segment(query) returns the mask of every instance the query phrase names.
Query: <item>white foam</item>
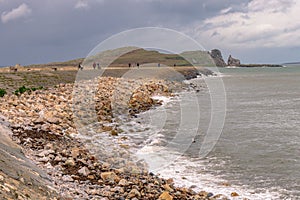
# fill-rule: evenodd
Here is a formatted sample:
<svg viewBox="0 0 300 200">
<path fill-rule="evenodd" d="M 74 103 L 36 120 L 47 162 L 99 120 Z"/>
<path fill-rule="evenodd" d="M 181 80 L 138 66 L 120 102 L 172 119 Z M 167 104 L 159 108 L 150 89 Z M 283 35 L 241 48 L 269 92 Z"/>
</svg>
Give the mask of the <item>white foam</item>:
<svg viewBox="0 0 300 200">
<path fill-rule="evenodd" d="M 224 68 L 232 69 L 239 68 L 241 67 L 235 66 L 228 66 Z"/>
<path fill-rule="evenodd" d="M 173 98 L 169 97 L 158 95 L 156 95 L 151 97 L 155 100 L 162 101 L 162 105 L 165 105 L 171 101 L 172 99 Z"/>
<path fill-rule="evenodd" d="M 205 161 L 198 160 L 196 161 L 192 161 L 188 158 L 184 157 L 181 157 L 173 163 L 158 172 L 162 178 L 173 178 L 176 186 L 189 188 L 191 185 L 196 192 L 203 191 L 211 192 L 215 195 L 218 194 L 222 194 L 233 199 L 240 200 L 245 198 L 257 200 L 266 199 L 278 199 L 280 195 L 277 188 L 270 188 L 270 190 L 265 190 L 264 192 L 252 190 L 246 186 L 242 186 L 232 185 L 225 180 L 220 177 L 205 172 L 207 167 L 209 167 Z M 240 195 L 236 197 L 231 197 L 231 192 L 235 192 Z"/>
</svg>

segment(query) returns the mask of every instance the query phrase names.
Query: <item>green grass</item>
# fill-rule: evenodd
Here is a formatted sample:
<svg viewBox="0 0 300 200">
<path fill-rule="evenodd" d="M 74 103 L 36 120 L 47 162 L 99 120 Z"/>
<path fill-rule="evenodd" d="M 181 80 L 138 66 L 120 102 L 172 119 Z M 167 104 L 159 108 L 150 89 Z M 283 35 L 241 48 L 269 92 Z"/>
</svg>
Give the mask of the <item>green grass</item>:
<svg viewBox="0 0 300 200">
<path fill-rule="evenodd" d="M 2 97 L 7 93 L 5 89 L 1 88 L 0 89 L 0 97 Z"/>
</svg>

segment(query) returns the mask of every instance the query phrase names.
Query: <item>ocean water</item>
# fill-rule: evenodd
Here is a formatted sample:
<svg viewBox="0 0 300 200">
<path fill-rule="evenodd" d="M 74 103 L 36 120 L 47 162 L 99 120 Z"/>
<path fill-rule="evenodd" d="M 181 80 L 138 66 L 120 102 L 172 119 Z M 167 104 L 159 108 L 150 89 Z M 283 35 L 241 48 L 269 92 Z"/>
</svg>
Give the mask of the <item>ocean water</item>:
<svg viewBox="0 0 300 200">
<path fill-rule="evenodd" d="M 124 135 L 127 139 L 121 142 L 131 146 L 128 151 L 131 155 L 131 160 L 136 161 L 144 160 L 148 165 L 150 171 L 157 173 L 166 178 L 173 178 L 177 186 L 190 187 L 197 191 L 205 190 L 214 194 L 224 194 L 233 199 L 300 199 L 300 66 L 276 68 L 220 68 L 219 77 L 211 77 L 195 79 L 188 82 L 200 87 L 200 91 L 191 90 L 180 93 L 173 97 L 154 97 L 163 101 L 163 105 L 140 114 L 136 118 L 124 119 L 119 126 L 124 132 L 115 138 L 102 133 L 98 135 L 93 133 L 80 136 L 102 157 L 115 152 L 119 152 L 117 144 Z M 200 152 L 202 147 L 210 143 L 211 151 L 204 157 Z M 231 197 L 232 192 L 239 193 L 238 197 Z M 223 129 L 217 129 L 221 124 Z M 211 87 L 204 87 L 208 83 Z M 224 88 L 224 94 L 217 94 L 222 92 Z M 221 117 L 225 114 L 225 118 Z"/>
<path fill-rule="evenodd" d="M 131 143 L 136 144 L 134 152 L 135 156 L 146 161 L 149 165 L 149 169 L 166 178 L 174 178 L 177 185 L 191 187 L 197 191 L 205 190 L 217 194 L 221 193 L 230 196 L 233 191 L 241 196 L 231 198 L 236 199 L 248 198 L 253 199 L 300 199 L 300 193 L 300 67 L 293 67 L 280 68 L 240 68 L 220 69 L 220 75 L 217 79 L 221 78 L 224 84 L 226 99 L 226 116 L 220 138 L 215 138 L 216 144 L 210 153 L 203 159 L 199 153 L 208 129 L 212 115 L 211 90 L 203 89 L 197 93 L 191 91 L 178 94 L 176 97 L 164 99 L 164 105 L 141 114 L 130 125 L 131 132 L 127 134 L 128 124 L 122 126 Z M 196 85 L 206 85 L 202 79 L 191 80 Z M 211 77 L 212 81 L 217 77 Z"/>
</svg>

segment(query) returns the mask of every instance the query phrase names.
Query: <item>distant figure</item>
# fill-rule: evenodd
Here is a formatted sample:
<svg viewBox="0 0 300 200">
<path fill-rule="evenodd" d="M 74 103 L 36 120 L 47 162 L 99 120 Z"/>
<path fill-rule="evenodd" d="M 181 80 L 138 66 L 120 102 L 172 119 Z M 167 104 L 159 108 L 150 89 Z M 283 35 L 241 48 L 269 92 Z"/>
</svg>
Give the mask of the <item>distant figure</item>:
<svg viewBox="0 0 300 200">
<path fill-rule="evenodd" d="M 101 64 L 97 63 L 97 68 L 100 69 L 101 69 L 100 65 Z"/>
<path fill-rule="evenodd" d="M 158 67 L 160 67 L 160 63 L 158 63 Z"/>
<path fill-rule="evenodd" d="M 93 66 L 94 71 L 96 68 L 96 63 L 94 61 Z"/>
<path fill-rule="evenodd" d="M 131 63 L 128 63 L 129 69 L 131 67 Z"/>
<path fill-rule="evenodd" d="M 81 63 L 79 63 L 78 68 L 78 70 L 83 70 L 83 67 Z"/>
<path fill-rule="evenodd" d="M 174 67 L 176 67 L 176 64 L 174 64 Z"/>
<path fill-rule="evenodd" d="M 139 63 L 136 64 L 139 69 Z"/>
</svg>

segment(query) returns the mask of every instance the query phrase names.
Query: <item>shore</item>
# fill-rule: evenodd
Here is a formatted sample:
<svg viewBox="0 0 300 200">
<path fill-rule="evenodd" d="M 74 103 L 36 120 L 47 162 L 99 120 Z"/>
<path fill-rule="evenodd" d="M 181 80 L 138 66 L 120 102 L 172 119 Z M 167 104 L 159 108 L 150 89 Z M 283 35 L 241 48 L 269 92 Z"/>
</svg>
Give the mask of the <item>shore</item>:
<svg viewBox="0 0 300 200">
<path fill-rule="evenodd" d="M 42 181 L 28 184 L 25 173 L 18 174 L 15 178 L 15 189 L 10 189 L 0 193 L 6 199 L 15 198 L 16 194 L 20 185 L 30 185 L 33 192 L 35 187 L 45 188 L 38 193 L 28 192 L 28 194 L 19 193 L 20 199 L 35 199 L 34 194 L 40 194 L 39 199 L 225 199 L 229 199 L 222 194 L 213 194 L 205 191 L 195 192 L 189 188 L 176 188 L 172 179 L 163 179 L 148 171 L 145 163 L 136 163 L 131 161 L 128 156 L 127 146 L 121 142 L 127 139 L 117 135 L 123 131 L 118 126 L 117 120 L 120 111 L 124 111 L 130 117 L 135 117 L 136 114 L 161 104 L 161 102 L 152 98 L 153 95 L 171 96 L 173 91 L 182 87 L 182 83 L 172 80 L 156 79 L 152 77 L 144 79 L 116 78 L 124 75 L 124 71 L 107 71 L 105 76 L 96 79 L 97 86 L 94 99 L 96 103 L 93 111 L 85 108 L 84 96 L 76 96 L 74 87 L 83 87 L 85 91 L 89 91 L 94 82 L 83 80 L 79 86 L 73 83 L 60 83 L 54 87 L 49 86 L 45 89 L 27 92 L 17 96 L 13 94 L 5 95 L 1 100 L 0 107 L 1 113 L 4 117 L 3 127 L 7 126 L 11 129 L 10 138 L 19 145 L 18 148 L 33 162 L 36 167 L 47 174 L 48 182 L 52 182 L 51 189 L 43 186 Z M 114 152 L 110 155 L 100 157 L 86 148 L 84 143 L 77 137 L 90 121 L 94 125 L 93 130 L 98 134 L 105 134 L 118 141 L 118 152 Z M 1 168 L 0 187 L 8 184 L 9 174 L 5 174 L 6 170 Z M 195 70 L 185 70 L 186 76 L 192 77 L 196 76 Z M 81 104 L 76 112 L 74 116 L 74 105 Z M 6 161 L 8 165 L 14 165 L 14 159 Z M 37 177 L 46 182 L 45 175 Z M 114 74 L 113 78 L 108 74 Z M 113 111 L 116 107 L 118 112 Z M 94 124 L 95 115 L 97 120 Z M 15 72 L 13 75 L 18 76 Z"/>
</svg>

